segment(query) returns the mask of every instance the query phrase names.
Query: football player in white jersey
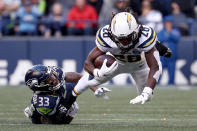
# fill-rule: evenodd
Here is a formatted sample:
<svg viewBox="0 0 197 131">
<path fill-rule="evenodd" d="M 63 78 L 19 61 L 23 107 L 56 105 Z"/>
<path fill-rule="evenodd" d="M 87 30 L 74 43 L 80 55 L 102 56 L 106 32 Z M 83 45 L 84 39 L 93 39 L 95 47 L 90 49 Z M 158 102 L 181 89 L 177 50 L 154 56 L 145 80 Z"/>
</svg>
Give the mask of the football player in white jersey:
<svg viewBox="0 0 197 131">
<path fill-rule="evenodd" d="M 113 17 L 110 25 L 107 25 L 99 29 L 96 35 L 96 46 L 89 54 L 85 62 L 85 70 L 93 77 L 92 81 L 88 75 L 84 75 L 75 87 L 72 94 L 75 96 L 79 95 L 91 85 L 96 86 L 101 84 L 109 80 L 115 76 L 122 73 L 130 73 L 135 81 L 138 94 L 136 98 L 130 100 L 131 104 L 141 103 L 142 104 L 150 100 L 153 94 L 153 89 L 154 89 L 159 78 L 162 72 L 162 67 L 161 65 L 159 53 L 155 46 L 157 42 L 157 37 L 155 32 L 150 26 L 142 25 L 138 24 L 135 18 L 131 13 L 126 12 L 122 12 L 117 14 Z M 94 67 L 94 61 L 97 57 L 108 52 L 116 58 L 116 61 L 109 67 L 106 66 L 106 59 L 103 63 L 102 68 L 98 69 Z M 86 84 L 89 83 L 89 85 Z"/>
</svg>

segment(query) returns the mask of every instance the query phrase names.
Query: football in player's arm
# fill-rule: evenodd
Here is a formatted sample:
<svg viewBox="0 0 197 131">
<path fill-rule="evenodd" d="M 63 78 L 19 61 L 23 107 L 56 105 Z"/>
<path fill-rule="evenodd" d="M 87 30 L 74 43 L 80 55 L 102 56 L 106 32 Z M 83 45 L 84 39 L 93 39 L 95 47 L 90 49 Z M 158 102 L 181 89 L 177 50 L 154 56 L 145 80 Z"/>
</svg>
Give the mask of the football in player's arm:
<svg viewBox="0 0 197 131">
<path fill-rule="evenodd" d="M 29 69 L 26 73 L 25 78 L 25 82 L 28 87 L 32 90 L 33 90 L 33 95 L 31 101 L 31 105 L 25 108 L 24 112 L 25 116 L 31 119 L 32 123 L 37 124 L 68 124 L 72 121 L 76 114 L 78 110 L 78 106 L 76 102 L 76 98 L 72 99 L 67 97 L 72 93 L 72 91 L 76 84 L 82 76 L 82 75 L 79 74 L 74 72 L 68 72 L 64 74 L 62 70 L 59 67 L 51 66 L 36 65 Z M 91 90 L 95 92 L 94 94 L 98 97 L 102 97 L 105 96 L 105 92 L 109 92 L 110 90 L 106 88 L 103 88 L 91 87 Z"/>
<path fill-rule="evenodd" d="M 153 95 L 153 91 L 160 76 L 162 72 L 162 68 L 160 60 L 160 54 L 164 56 L 168 52 L 170 52 L 167 47 L 161 47 L 158 42 L 157 37 L 155 31 L 151 27 L 137 23 L 136 18 L 130 13 L 126 12 L 122 12 L 115 15 L 112 19 L 111 24 L 103 27 L 98 30 L 96 36 L 96 46 L 89 54 L 85 62 L 84 68 L 90 75 L 93 79 L 91 81 L 89 76 L 83 76 L 75 87 L 73 91 L 76 96 L 80 94 L 87 88 L 91 86 L 96 86 L 101 84 L 109 80 L 115 76 L 122 73 L 128 73 L 132 76 L 135 81 L 138 95 L 136 98 L 130 100 L 130 103 L 133 104 L 139 103 L 143 104 L 151 99 Z M 116 58 L 116 61 L 109 67 L 106 66 L 106 60 L 100 69 L 94 67 L 94 60 L 99 56 L 107 53 L 108 52 Z M 155 45 L 158 44 L 160 50 L 165 52 L 159 53 Z"/>
</svg>

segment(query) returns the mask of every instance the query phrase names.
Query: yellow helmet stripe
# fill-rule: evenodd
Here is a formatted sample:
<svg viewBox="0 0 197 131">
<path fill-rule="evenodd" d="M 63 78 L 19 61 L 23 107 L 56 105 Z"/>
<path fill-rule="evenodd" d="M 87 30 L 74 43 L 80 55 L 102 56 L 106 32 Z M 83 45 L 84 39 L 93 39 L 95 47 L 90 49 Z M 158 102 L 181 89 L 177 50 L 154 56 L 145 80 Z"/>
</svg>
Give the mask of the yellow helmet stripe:
<svg viewBox="0 0 197 131">
<path fill-rule="evenodd" d="M 115 16 L 112 20 L 112 26 L 111 29 L 112 27 L 115 32 L 115 27 L 116 19 Z"/>
<path fill-rule="evenodd" d="M 127 16 L 127 22 L 130 30 L 131 26 L 131 15 L 129 13 Z"/>
</svg>

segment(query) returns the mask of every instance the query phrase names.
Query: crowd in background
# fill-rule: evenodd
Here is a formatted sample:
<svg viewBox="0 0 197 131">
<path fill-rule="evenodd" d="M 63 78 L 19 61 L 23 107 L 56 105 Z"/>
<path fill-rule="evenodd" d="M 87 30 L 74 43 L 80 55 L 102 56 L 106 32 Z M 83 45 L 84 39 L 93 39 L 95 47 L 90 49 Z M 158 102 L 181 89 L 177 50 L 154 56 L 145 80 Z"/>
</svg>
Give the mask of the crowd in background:
<svg viewBox="0 0 197 131">
<path fill-rule="evenodd" d="M 138 17 L 139 23 L 151 26 L 156 31 L 159 41 L 165 45 L 170 48 L 173 54 L 171 58 L 167 58 L 161 57 L 163 69 L 167 68 L 169 76 L 169 84 L 174 84 L 176 62 L 177 56 L 177 46 L 182 35 L 183 36 L 196 36 L 197 34 L 195 31 L 197 27 L 197 0 L 0 0 L 0 37 L 7 36 L 42 36 L 46 38 L 54 37 L 69 36 L 86 36 L 95 35 L 98 28 L 110 23 L 113 11 L 114 15 L 116 13 L 124 11 L 129 8 Z"/>
<path fill-rule="evenodd" d="M 94 35 L 99 27 L 110 23 L 112 12 L 115 13 L 123 11 L 127 8 L 131 8 L 132 12 L 138 15 L 139 21 L 140 23 L 148 25 L 155 29 L 158 34 L 164 27 L 164 21 L 165 17 L 171 16 L 173 28 L 177 28 L 183 36 L 191 36 L 196 35 L 195 29 L 196 27 L 197 4 L 196 0 L 71 0 L 6 0 L 0 0 L 0 36 L 22 36 L 26 35 L 37 36 L 43 36 L 47 37 L 56 36 L 56 37 L 73 35 Z"/>
</svg>

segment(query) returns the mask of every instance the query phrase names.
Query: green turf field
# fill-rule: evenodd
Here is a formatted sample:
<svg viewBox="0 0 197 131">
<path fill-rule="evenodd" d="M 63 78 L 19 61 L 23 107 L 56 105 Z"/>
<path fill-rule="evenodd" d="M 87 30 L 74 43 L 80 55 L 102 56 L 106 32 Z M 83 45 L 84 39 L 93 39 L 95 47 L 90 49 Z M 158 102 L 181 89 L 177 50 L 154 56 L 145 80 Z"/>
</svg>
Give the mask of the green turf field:
<svg viewBox="0 0 197 131">
<path fill-rule="evenodd" d="M 24 87 L 0 87 L 0 131 L 45 131 L 59 131 L 57 130 L 66 131 L 197 131 L 197 88 L 193 88 L 190 90 L 185 91 L 174 88 L 166 88 L 168 89 L 160 88 L 156 89 L 154 93 L 155 95 L 152 101 L 144 105 L 130 105 L 128 101 L 136 96 L 136 90 L 133 88 L 109 88 L 113 91 L 108 94 L 110 99 L 106 100 L 99 98 L 99 99 L 94 96 L 91 91 L 87 91 L 78 98 L 80 109 L 77 116 L 71 125 L 34 125 L 25 117 L 23 113 L 23 109 L 28 105 L 31 97 L 31 91 Z M 164 120 L 165 117 L 168 120 Z"/>
</svg>

